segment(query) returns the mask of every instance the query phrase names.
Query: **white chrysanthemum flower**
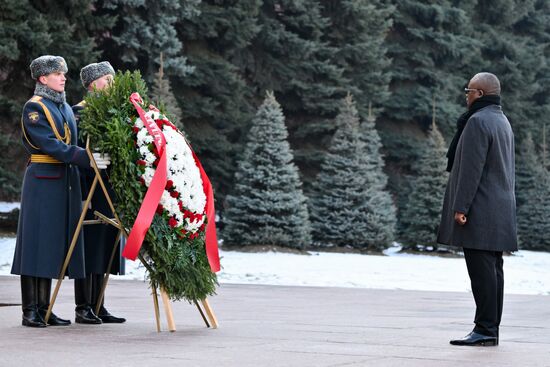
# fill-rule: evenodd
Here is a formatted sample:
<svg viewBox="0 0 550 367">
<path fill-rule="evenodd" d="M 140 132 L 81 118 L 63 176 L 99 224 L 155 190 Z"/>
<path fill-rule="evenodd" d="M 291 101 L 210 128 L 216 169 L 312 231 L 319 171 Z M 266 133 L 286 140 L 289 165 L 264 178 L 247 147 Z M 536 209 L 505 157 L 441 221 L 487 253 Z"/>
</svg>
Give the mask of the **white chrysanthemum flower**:
<svg viewBox="0 0 550 367">
<path fill-rule="evenodd" d="M 178 198 L 173 198 L 168 190 L 164 190 L 161 198 L 160 203 L 170 216 L 176 219 L 178 226 L 183 226 L 187 232 L 197 232 L 204 222 L 206 202 L 206 196 L 204 192 L 202 179 L 191 150 L 183 135 L 169 126 L 165 125 L 162 130 L 166 141 L 167 173 L 167 179 L 173 181 L 173 190 L 177 191 L 184 210 L 188 210 L 196 215 L 201 214 L 201 219 L 196 218 L 192 221 L 184 217 L 179 205 Z M 149 186 L 153 178 L 155 171 L 153 164 L 156 159 L 155 155 L 149 150 L 148 145 L 153 142 L 153 138 L 144 127 L 143 121 L 139 117 L 134 125 L 141 129 L 137 135 L 137 144 L 141 158 L 145 163 L 145 170 L 142 176 L 146 186 Z M 165 119 L 164 115 L 154 111 L 146 113 L 153 119 Z"/>
</svg>

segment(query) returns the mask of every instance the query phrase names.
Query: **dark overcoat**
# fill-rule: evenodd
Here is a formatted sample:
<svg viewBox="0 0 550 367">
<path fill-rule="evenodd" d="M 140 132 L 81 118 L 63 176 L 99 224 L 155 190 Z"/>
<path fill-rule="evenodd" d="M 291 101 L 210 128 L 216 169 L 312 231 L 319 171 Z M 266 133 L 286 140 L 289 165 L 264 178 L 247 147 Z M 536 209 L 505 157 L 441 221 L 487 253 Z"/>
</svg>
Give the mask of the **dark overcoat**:
<svg viewBox="0 0 550 367">
<path fill-rule="evenodd" d="M 514 136 L 509 122 L 499 105 L 492 105 L 481 109 L 470 117 L 459 141 L 452 169 L 449 177 L 444 199 L 441 221 L 438 236 L 438 242 L 443 244 L 481 250 L 498 251 L 517 251 L 515 181 Z M 462 227 L 454 221 L 454 212 L 464 213 L 467 217 L 467 223 Z"/>
<path fill-rule="evenodd" d="M 118 233 L 118 229 L 110 225 L 102 224 L 96 224 L 92 225 L 86 225 L 83 230 L 84 236 L 85 258 L 86 274 L 104 274 L 107 270 L 108 265 Z M 113 217 L 110 207 L 101 187 L 98 183 L 91 200 L 91 208 L 86 215 L 86 219 L 96 219 L 93 213 L 96 210 L 110 218 Z M 121 275 L 125 274 L 125 262 L 121 252 L 124 242 L 124 236 L 117 247 L 110 273 L 117 275 Z M 93 170 L 84 168 L 80 170 L 81 176 L 82 199 L 85 200 L 89 193 L 95 176 Z M 116 197 L 108 178 L 106 171 L 102 170 L 102 178 L 111 199 L 114 201 Z M 78 126 L 80 115 L 85 106 L 84 101 L 72 107 Z M 85 147 L 85 142 L 80 141 L 79 145 Z"/>
<path fill-rule="evenodd" d="M 71 107 L 66 103 L 59 104 L 47 98 L 35 96 L 24 105 L 21 123 L 23 146 L 33 157 L 46 157 L 55 163 L 37 163 L 30 160 L 25 173 L 22 189 L 20 214 L 17 233 L 16 246 L 11 273 L 46 278 L 58 278 L 81 213 L 82 204 L 79 171 L 77 166 L 89 167 L 89 159 L 85 150 L 77 146 L 77 127 Z M 77 242 L 66 274 L 71 278 L 85 278 L 84 265 L 84 242 L 81 234 Z"/>
</svg>

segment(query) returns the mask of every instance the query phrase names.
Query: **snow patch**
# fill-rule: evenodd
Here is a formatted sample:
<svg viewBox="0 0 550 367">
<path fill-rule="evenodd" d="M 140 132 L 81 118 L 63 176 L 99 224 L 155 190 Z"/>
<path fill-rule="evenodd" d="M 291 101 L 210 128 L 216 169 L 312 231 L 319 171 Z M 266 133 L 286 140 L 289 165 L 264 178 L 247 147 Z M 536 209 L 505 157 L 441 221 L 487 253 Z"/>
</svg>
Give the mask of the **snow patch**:
<svg viewBox="0 0 550 367">
<path fill-rule="evenodd" d="M 298 286 L 313 286 L 439 291 L 470 292 L 470 285 L 465 263 L 463 258 L 455 258 L 399 253 L 400 247 L 394 246 L 384 252 L 384 255 L 368 255 L 318 252 L 310 252 L 310 256 L 286 253 L 269 252 L 265 253 L 249 253 L 229 251 L 220 251 L 223 269 L 218 274 L 220 283 L 256 284 Z M 513 255 L 504 257 L 505 289 L 506 294 L 550 295 L 550 253 L 527 251 L 520 251 Z M 0 238 L 0 275 L 9 275 L 15 246 L 15 238 Z M 126 261 L 126 276 L 113 276 L 113 279 L 145 279 L 146 271 L 139 262 Z"/>
<path fill-rule="evenodd" d="M 7 212 L 11 212 L 13 209 L 20 208 L 20 203 L 18 202 L 4 202 L 0 201 L 0 212 L 6 213 Z"/>
</svg>

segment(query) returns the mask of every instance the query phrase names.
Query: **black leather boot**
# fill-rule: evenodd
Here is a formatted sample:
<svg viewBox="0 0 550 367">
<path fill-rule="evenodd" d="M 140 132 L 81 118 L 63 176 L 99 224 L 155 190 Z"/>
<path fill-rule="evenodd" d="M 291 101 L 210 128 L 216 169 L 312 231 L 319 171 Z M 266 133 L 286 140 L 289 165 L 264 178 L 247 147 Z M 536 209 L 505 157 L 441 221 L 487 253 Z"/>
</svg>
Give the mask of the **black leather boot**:
<svg viewBox="0 0 550 367">
<path fill-rule="evenodd" d="M 92 279 L 90 275 L 87 278 L 74 280 L 75 299 L 76 308 L 75 306 L 75 322 L 82 324 L 92 324 L 96 325 L 102 323 L 101 319 L 97 317 L 94 312 L 91 304 L 90 303 L 90 287 Z"/>
<path fill-rule="evenodd" d="M 38 300 L 38 310 L 42 318 L 45 319 L 46 314 L 50 304 L 51 284 L 52 280 L 48 278 L 37 278 Z M 71 320 L 62 319 L 58 317 L 52 312 L 47 322 L 48 325 L 53 326 L 67 326 L 71 324 Z"/>
<path fill-rule="evenodd" d="M 37 279 L 36 277 L 21 275 L 20 278 L 21 284 L 22 306 L 22 325 L 30 327 L 45 327 L 47 326 L 43 319 L 40 315 L 38 311 L 37 304 Z"/>
<path fill-rule="evenodd" d="M 92 289 L 92 303 L 94 306 L 97 305 L 98 300 L 103 284 L 104 278 L 104 274 L 93 274 Z M 127 320 L 125 318 L 117 317 L 109 313 L 109 312 L 104 306 L 103 299 L 97 316 L 101 319 L 103 323 L 123 323 Z"/>
</svg>

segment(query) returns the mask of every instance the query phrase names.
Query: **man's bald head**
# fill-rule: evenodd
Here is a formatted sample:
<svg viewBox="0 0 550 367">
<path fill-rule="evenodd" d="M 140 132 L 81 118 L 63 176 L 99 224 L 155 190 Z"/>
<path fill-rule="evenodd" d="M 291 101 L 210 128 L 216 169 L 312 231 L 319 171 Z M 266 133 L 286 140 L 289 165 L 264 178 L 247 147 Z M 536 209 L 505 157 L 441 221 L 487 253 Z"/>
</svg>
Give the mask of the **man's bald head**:
<svg viewBox="0 0 550 367">
<path fill-rule="evenodd" d="M 496 75 L 486 72 L 482 72 L 477 74 L 471 79 L 469 84 L 469 88 L 478 89 L 482 90 L 484 95 L 500 95 L 501 89 L 499 80 Z"/>
</svg>

